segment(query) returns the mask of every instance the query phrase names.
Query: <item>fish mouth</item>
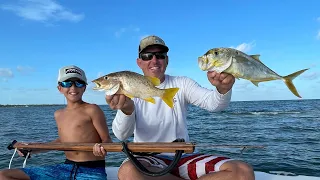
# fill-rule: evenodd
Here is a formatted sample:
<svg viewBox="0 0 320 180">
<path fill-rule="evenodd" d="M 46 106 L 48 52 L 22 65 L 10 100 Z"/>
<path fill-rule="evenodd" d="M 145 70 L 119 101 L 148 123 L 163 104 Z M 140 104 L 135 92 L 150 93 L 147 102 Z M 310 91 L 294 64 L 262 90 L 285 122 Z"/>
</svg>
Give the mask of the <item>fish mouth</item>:
<svg viewBox="0 0 320 180">
<path fill-rule="evenodd" d="M 205 62 L 205 58 L 201 57 L 198 57 L 198 65 L 201 70 L 204 71 L 207 69 L 207 64 Z"/>
<path fill-rule="evenodd" d="M 93 83 L 97 86 L 92 88 L 94 89 L 92 90 L 96 90 L 101 89 L 101 84 L 98 82 L 93 81 Z"/>
</svg>

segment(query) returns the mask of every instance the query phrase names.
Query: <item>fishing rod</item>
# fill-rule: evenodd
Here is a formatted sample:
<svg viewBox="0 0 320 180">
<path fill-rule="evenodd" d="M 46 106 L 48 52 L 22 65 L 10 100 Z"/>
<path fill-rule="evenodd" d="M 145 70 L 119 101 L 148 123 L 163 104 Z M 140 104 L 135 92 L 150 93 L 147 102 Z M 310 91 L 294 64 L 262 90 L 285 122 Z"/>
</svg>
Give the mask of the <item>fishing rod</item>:
<svg viewBox="0 0 320 180">
<path fill-rule="evenodd" d="M 194 153 L 195 147 L 214 148 L 242 148 L 242 150 L 250 148 L 264 148 L 264 146 L 242 145 L 221 145 L 205 143 L 201 143 L 185 142 L 184 139 L 178 139 L 172 142 L 117 142 L 107 143 L 98 143 L 108 152 L 124 152 L 137 168 L 141 172 L 146 175 L 151 176 L 161 176 L 169 172 L 176 166 L 180 159 L 183 153 Z M 29 153 L 33 150 L 47 150 L 70 151 L 93 151 L 93 146 L 97 143 L 72 143 L 68 142 L 60 143 L 39 143 L 17 142 L 15 139 L 7 148 L 10 150 L 17 149 L 21 152 L 28 158 Z M 174 159 L 165 169 L 159 172 L 152 172 L 145 168 L 133 155 L 149 155 L 161 153 L 165 153 L 175 153 Z"/>
</svg>

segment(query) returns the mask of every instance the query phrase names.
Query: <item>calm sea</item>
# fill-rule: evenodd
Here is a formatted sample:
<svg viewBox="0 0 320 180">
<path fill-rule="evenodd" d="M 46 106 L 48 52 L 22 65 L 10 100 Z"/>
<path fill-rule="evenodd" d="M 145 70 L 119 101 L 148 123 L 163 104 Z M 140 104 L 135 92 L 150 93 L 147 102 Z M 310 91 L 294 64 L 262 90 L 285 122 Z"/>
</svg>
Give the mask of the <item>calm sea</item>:
<svg viewBox="0 0 320 180">
<path fill-rule="evenodd" d="M 293 100 L 291 101 L 263 101 L 241 102 L 232 102 L 230 106 L 226 111 L 219 113 L 211 113 L 193 106 L 189 106 L 188 122 L 191 141 L 199 143 L 226 144 L 261 145 L 266 146 L 264 149 L 248 149 L 241 154 L 239 149 L 206 148 L 202 147 L 197 148 L 197 151 L 225 155 L 235 159 L 239 159 L 250 163 L 256 171 L 283 171 L 312 176 L 320 176 L 320 100 Z M 1 120 L 0 133 L 0 169 L 7 168 L 11 157 L 14 151 L 9 151 L 6 147 L 13 140 L 29 142 L 43 142 L 50 141 L 57 138 L 57 131 L 55 122 L 53 118 L 54 111 L 64 106 L 30 106 L 28 107 L 6 107 L 0 108 L 0 116 Z M 64 156 L 62 152 L 52 151 L 51 152 L 35 155 L 27 161 L 27 167 L 59 163 L 64 160 Z M 107 166 L 119 166 L 122 161 L 126 156 L 122 153 L 110 152 L 106 159 L 107 161 Z M 113 134 L 111 128 L 111 124 L 116 112 L 111 110 L 106 105 L 101 107 L 105 113 L 112 137 L 115 142 L 118 141 Z M 13 161 L 12 167 L 22 167 L 23 159 L 16 155 Z"/>
</svg>

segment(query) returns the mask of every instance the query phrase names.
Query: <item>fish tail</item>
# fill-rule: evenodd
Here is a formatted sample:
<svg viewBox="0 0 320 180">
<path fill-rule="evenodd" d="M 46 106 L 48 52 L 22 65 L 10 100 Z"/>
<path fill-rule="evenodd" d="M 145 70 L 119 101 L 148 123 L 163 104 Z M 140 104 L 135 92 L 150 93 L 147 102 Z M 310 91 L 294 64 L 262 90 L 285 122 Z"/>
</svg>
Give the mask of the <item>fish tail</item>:
<svg viewBox="0 0 320 180">
<path fill-rule="evenodd" d="M 177 92 L 178 92 L 179 88 L 168 88 L 170 89 L 165 89 L 163 94 L 161 98 L 170 108 L 172 108 L 174 103 L 173 100 L 173 98 Z"/>
<path fill-rule="evenodd" d="M 284 79 L 284 81 L 287 86 L 292 93 L 298 97 L 301 98 L 301 97 L 297 91 L 292 81 L 294 80 L 292 79 L 294 79 L 305 71 L 309 69 L 309 68 L 305 69 L 304 69 L 291 74 L 283 77 Z"/>
</svg>

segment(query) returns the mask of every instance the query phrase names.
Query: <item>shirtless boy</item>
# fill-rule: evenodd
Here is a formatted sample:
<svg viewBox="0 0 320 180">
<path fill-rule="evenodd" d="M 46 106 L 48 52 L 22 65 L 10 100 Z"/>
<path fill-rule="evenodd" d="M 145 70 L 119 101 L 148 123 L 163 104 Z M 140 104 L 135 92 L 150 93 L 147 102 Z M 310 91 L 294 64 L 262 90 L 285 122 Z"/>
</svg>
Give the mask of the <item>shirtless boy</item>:
<svg viewBox="0 0 320 180">
<path fill-rule="evenodd" d="M 85 72 L 77 66 L 66 66 L 59 69 L 58 82 L 58 91 L 65 96 L 67 100 L 67 105 L 65 108 L 57 110 L 54 114 L 58 130 L 59 137 L 51 142 L 63 142 L 86 143 L 96 143 L 93 148 L 93 152 L 65 151 L 66 161 L 60 164 L 40 167 L 35 167 L 16 169 L 7 169 L 0 172 L 0 179 L 72 179 L 106 179 L 105 166 L 105 158 L 106 152 L 103 147 L 100 146 L 99 143 L 112 142 L 108 129 L 105 116 L 102 110 L 97 105 L 87 103 L 82 100 L 82 96 L 85 91 L 87 83 Z M 45 151 L 32 151 L 31 154 L 39 153 Z"/>
</svg>

